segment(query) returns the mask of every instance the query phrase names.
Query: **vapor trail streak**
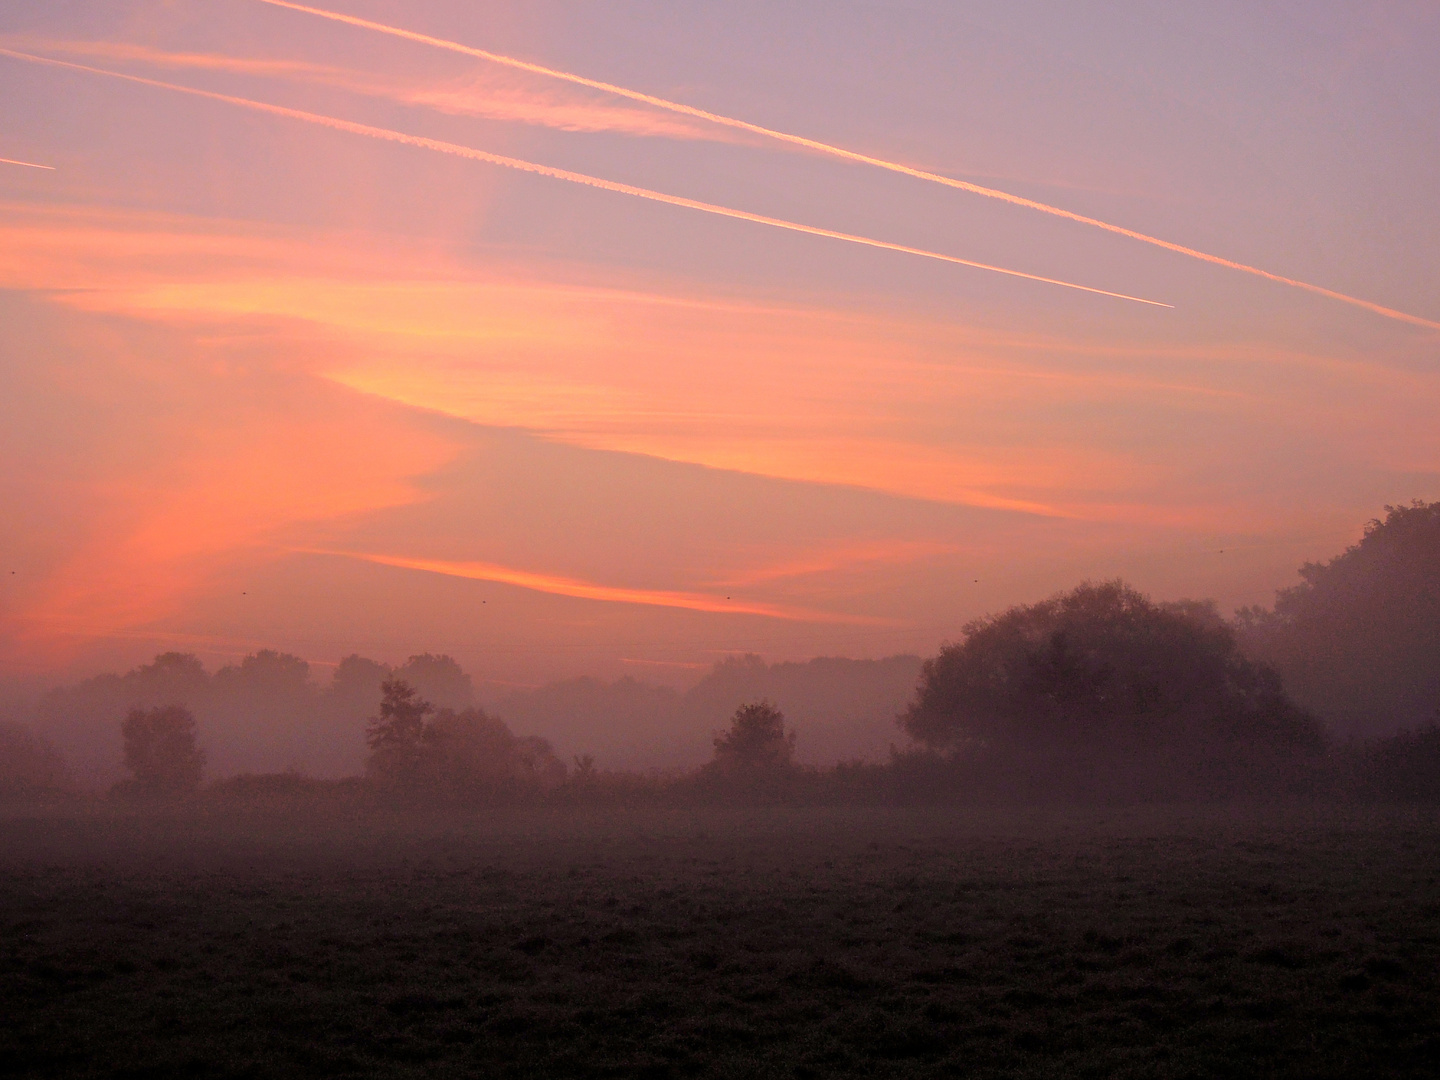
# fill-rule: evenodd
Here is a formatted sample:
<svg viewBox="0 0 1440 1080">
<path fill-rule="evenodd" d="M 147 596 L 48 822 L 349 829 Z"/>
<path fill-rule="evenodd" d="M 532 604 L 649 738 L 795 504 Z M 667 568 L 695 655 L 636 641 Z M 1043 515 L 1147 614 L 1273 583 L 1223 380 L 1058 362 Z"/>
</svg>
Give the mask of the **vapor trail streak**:
<svg viewBox="0 0 1440 1080">
<path fill-rule="evenodd" d="M 1090 226 L 1209 263 L 1256 276 L 1371 311 L 1382 316 L 1433 329 L 1440 329 L 1440 323 L 1306 282 L 1273 273 L 1111 223 L 997 189 L 982 186 L 693 107 L 609 83 L 362 18 L 282 0 L 258 0 L 263 3 L 367 29 L 614 94 L 660 108 L 809 149 L 813 151 L 943 185 Z"/>
<path fill-rule="evenodd" d="M 55 167 L 23 161 L 11 159 L 0 158 L 0 164 L 6 164 L 22 166 L 50 171 L 56 171 Z"/>
<path fill-rule="evenodd" d="M 676 591 L 652 590 L 607 586 L 581 580 L 543 574 L 482 562 L 421 559 L 356 552 L 297 549 L 297 553 L 344 557 L 386 566 L 509 585 L 550 594 L 607 602 L 678 608 L 709 613 L 754 615 L 789 621 L 867 625 L 890 625 L 890 620 L 853 616 L 746 601 L 734 602 L 711 595 Z"/>
<path fill-rule="evenodd" d="M 803 224 L 672 195 L 442 141 L 248 99 L 0 48 L 0 55 L 95 74 L 192 95 L 352 133 L 457 156 L 654 201 L 795 232 L 919 256 L 1014 277 L 1158 307 L 1171 308 L 1170 304 L 969 260 L 932 251 Z"/>
</svg>

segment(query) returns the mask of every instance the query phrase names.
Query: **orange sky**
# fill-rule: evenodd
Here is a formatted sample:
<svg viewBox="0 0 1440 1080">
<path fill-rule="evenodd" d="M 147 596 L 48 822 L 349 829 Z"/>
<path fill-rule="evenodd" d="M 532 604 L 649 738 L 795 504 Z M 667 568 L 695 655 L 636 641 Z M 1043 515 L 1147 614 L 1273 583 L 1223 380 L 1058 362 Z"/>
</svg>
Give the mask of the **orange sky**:
<svg viewBox="0 0 1440 1080">
<path fill-rule="evenodd" d="M 0 674 L 54 680 L 184 646 L 216 663 L 268 644 L 326 663 L 355 650 L 392 661 L 422 650 L 455 652 L 482 679 L 530 681 L 581 673 L 687 673 L 731 650 L 794 658 L 932 650 L 970 617 L 1096 576 L 1122 575 L 1160 596 L 1263 603 L 1303 560 L 1334 555 L 1387 503 L 1440 496 L 1439 214 L 1430 193 L 1440 132 L 1440 79 L 1425 58 L 1440 25 L 1430 13 L 1315 6 L 1260 17 L 1237 5 L 1205 20 L 1137 8 L 1078 25 L 1062 4 L 920 5 L 881 19 L 879 8 L 670 7 L 347 3 L 344 12 L 637 91 L 629 97 L 251 0 L 50 4 L 27 0 L 0 13 L 0 81 L 15 109 L 0 134 L 0 413 L 4 435 Z M 728 210 L 1015 271 L 1031 281 L 708 214 L 433 152 L 444 143 Z M 980 185 L 1339 294 L 1324 296 L 1078 222 L 756 134 L 757 126 Z M 17 51 L 334 119 L 349 131 L 13 56 Z M 646 103 L 648 97 L 747 121 L 748 131 Z M 1166 302 L 1162 309 L 1046 284 L 1037 277 Z M 362 127 L 429 142 L 404 146 L 363 136 Z"/>
</svg>

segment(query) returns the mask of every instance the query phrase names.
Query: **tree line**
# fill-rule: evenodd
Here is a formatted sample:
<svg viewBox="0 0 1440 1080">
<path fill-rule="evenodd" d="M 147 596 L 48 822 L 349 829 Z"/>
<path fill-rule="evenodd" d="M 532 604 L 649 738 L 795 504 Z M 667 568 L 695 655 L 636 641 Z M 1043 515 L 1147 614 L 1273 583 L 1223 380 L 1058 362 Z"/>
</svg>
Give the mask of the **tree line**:
<svg viewBox="0 0 1440 1080">
<path fill-rule="evenodd" d="M 796 732 L 767 700 L 744 702 L 713 737 L 713 758 L 701 768 L 666 776 L 600 771 L 589 756 L 563 762 L 546 739 L 515 734 L 505 722 L 475 706 L 469 680 L 451 658 L 423 654 L 394 670 L 354 656 L 339 665 L 333 694 L 373 687 L 380 699 L 367 724 L 364 775 L 331 788 L 395 799 L 482 804 L 531 800 L 748 798 L 1177 799 L 1267 798 L 1288 796 L 1438 799 L 1440 790 L 1440 504 L 1414 503 L 1369 524 L 1361 541 L 1328 563 L 1303 566 L 1301 585 L 1280 592 L 1274 610 L 1244 609 L 1230 622 L 1204 601 L 1156 602 L 1121 581 L 1088 582 L 1062 594 L 973 621 L 922 666 L 913 697 L 896 722 L 912 744 L 885 762 L 809 769 L 796 763 Z M 179 701 L 129 710 L 121 725 L 129 779 L 116 787 L 116 795 L 170 798 L 199 790 L 204 764 L 194 714 Z M 0 751 L 57 784 L 59 762 L 35 737 L 0 729 Z M 298 777 L 252 777 L 222 783 L 228 791 L 319 791 L 324 785 Z M 237 683 L 251 667 L 288 668 L 280 654 L 258 654 L 225 677 Z M 194 679 L 193 658 L 176 657 L 154 667 L 169 679 Z"/>
</svg>

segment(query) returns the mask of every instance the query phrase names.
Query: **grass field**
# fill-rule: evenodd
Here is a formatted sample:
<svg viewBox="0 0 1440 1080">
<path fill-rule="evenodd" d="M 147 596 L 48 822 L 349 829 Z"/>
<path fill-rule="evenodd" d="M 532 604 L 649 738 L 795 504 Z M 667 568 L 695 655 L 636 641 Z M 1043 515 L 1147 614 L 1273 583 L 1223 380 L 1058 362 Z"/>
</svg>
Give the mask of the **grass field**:
<svg viewBox="0 0 1440 1080">
<path fill-rule="evenodd" d="M 940 810 L 521 811 L 465 817 L 344 816 L 340 811 L 209 811 L 148 816 L 93 808 L 0 817 L 0 1062 L 8 1076 L 635 1076 L 1261 1076 L 1440 1076 L 1440 824 L 1432 812 L 1166 809 L 1020 812 Z"/>
</svg>

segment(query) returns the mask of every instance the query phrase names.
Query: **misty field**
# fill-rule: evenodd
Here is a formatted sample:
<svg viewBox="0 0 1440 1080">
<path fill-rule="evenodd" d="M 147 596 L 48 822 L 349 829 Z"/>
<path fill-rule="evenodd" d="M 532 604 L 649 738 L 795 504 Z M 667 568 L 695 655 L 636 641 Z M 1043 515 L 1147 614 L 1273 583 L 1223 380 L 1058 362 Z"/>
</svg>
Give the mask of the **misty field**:
<svg viewBox="0 0 1440 1080">
<path fill-rule="evenodd" d="M 0 1062 L 15 1076 L 1016 1076 L 1431 1076 L 1440 1068 L 1440 825 L 1431 811 L 1183 810 L 988 811 L 855 809 L 520 811 L 456 817 L 211 808 L 133 815 L 106 809 L 11 813 L 0 821 Z"/>
</svg>

